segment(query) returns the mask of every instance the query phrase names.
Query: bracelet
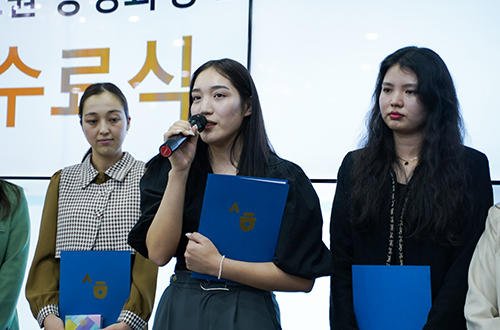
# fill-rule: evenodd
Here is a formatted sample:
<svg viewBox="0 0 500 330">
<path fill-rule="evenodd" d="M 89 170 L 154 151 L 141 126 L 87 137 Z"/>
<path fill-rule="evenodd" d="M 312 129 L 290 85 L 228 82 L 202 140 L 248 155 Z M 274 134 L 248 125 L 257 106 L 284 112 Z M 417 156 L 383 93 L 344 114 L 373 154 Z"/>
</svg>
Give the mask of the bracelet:
<svg viewBox="0 0 500 330">
<path fill-rule="evenodd" d="M 218 278 L 219 281 L 221 278 L 222 272 L 223 262 L 225 258 L 225 255 L 222 255 L 220 263 Z"/>
</svg>

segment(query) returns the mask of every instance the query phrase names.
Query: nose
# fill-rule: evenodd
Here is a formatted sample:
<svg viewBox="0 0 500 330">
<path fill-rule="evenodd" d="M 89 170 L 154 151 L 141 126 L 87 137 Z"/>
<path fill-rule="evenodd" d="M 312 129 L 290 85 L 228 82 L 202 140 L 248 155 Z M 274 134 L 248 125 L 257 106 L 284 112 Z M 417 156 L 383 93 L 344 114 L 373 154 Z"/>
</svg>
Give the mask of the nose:
<svg viewBox="0 0 500 330">
<path fill-rule="evenodd" d="M 403 107 L 403 98 L 401 94 L 402 93 L 396 92 L 394 93 L 393 93 L 391 101 L 391 107 Z"/>
<path fill-rule="evenodd" d="M 200 113 L 203 115 L 212 114 L 213 112 L 212 100 L 209 98 L 204 98 L 201 105 Z"/>
<path fill-rule="evenodd" d="M 106 135 L 110 133 L 108 122 L 104 119 L 99 122 L 99 134 L 102 135 Z"/>
</svg>

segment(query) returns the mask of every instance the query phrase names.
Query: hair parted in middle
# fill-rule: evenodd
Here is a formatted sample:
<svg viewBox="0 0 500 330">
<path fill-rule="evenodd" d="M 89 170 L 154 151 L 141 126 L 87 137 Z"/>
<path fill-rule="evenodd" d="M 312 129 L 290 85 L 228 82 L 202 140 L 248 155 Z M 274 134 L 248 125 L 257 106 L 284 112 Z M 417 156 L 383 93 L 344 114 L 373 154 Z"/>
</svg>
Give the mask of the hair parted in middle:
<svg viewBox="0 0 500 330">
<path fill-rule="evenodd" d="M 467 183 L 469 176 L 463 158 L 465 150 L 463 143 L 464 128 L 453 79 L 446 65 L 439 55 L 430 49 L 411 46 L 400 49 L 386 57 L 381 63 L 373 96 L 373 106 L 367 115 L 367 132 L 363 146 L 355 160 L 352 175 L 354 181 L 351 199 L 353 212 L 352 218 L 353 224 L 361 228 L 369 228 L 373 223 L 373 214 L 383 212 L 384 208 L 380 200 L 385 196 L 380 191 L 390 193 L 391 186 L 390 172 L 397 156 L 395 150 L 393 133 L 383 120 L 379 103 L 384 78 L 389 69 L 398 64 L 402 71 L 412 71 L 418 78 L 417 95 L 428 113 L 428 118 L 422 130 L 423 141 L 420 147 L 419 162 L 408 187 L 411 195 L 405 215 L 405 232 L 419 239 L 426 235 L 446 245 L 459 245 L 458 233 L 462 223 L 454 223 L 461 218 L 452 216 L 458 211 L 461 204 L 470 200 L 470 194 L 462 189 Z"/>
</svg>

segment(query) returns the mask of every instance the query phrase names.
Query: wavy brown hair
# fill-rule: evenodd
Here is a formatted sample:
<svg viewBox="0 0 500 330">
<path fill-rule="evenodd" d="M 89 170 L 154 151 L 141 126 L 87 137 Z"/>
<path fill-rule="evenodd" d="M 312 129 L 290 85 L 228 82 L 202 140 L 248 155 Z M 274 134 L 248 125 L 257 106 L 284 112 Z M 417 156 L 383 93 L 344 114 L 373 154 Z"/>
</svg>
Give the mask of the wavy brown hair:
<svg viewBox="0 0 500 330">
<path fill-rule="evenodd" d="M 439 55 L 427 48 L 405 47 L 386 57 L 381 63 L 373 98 L 373 106 L 367 117 L 367 133 L 363 149 L 358 152 L 353 167 L 352 218 L 353 224 L 361 228 L 370 228 L 377 219 L 373 214 L 382 214 L 387 207 L 384 203 L 391 190 L 391 177 L 392 165 L 396 159 L 396 155 L 393 134 L 381 117 L 379 103 L 383 80 L 388 70 L 395 65 L 399 65 L 401 69 L 414 71 L 418 79 L 417 92 L 422 103 L 428 112 L 428 118 L 422 131 L 423 139 L 419 156 L 419 163 L 408 186 L 410 196 L 405 217 L 405 232 L 418 240 L 427 237 L 448 245 L 458 245 L 460 241 L 458 233 L 462 225 L 459 214 L 463 204 L 469 202 L 471 198 L 466 190 L 469 179 L 469 175 L 464 156 L 465 148 L 463 144 L 463 124 L 453 80 L 446 65 Z"/>
</svg>

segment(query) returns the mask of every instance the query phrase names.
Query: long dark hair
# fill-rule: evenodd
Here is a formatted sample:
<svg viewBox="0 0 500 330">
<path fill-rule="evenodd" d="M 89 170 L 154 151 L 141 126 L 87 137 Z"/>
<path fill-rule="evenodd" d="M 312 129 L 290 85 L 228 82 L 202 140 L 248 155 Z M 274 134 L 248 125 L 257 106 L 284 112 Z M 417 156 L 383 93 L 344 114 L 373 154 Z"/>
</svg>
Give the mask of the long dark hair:
<svg viewBox="0 0 500 330">
<path fill-rule="evenodd" d="M 108 82 L 104 82 L 100 83 L 95 83 L 87 87 L 85 91 L 80 100 L 79 109 L 79 113 L 78 113 L 80 120 L 80 125 L 82 125 L 82 121 L 83 111 L 84 105 L 87 99 L 91 97 L 91 96 L 100 95 L 106 92 L 113 94 L 116 99 L 120 102 L 124 110 L 127 122 L 129 117 L 129 112 L 128 103 L 125 96 L 122 92 L 117 86 L 112 83 Z M 83 162 L 88 155 L 92 153 L 92 148 L 89 148 L 82 160 Z"/>
<path fill-rule="evenodd" d="M 7 192 L 9 191 L 13 192 L 18 201 L 20 197 L 20 192 L 16 185 L 13 184 L 2 179 L 0 179 L 0 221 L 7 217 L 11 213 L 14 206 L 15 206 L 14 202 L 9 199 Z"/>
<path fill-rule="evenodd" d="M 427 48 L 405 47 L 386 57 L 381 64 L 373 97 L 373 106 L 368 115 L 367 122 L 368 129 L 364 148 L 360 150 L 355 160 L 352 174 L 354 179 L 352 196 L 353 224 L 362 228 L 370 227 L 376 219 L 373 214 L 383 214 L 387 206 L 382 202 L 385 196 L 380 191 L 390 193 L 392 165 L 396 159 L 393 134 L 381 117 L 379 103 L 383 80 L 388 70 L 395 65 L 399 65 L 402 70 L 412 70 L 418 78 L 417 92 L 422 103 L 428 112 L 428 118 L 422 131 L 423 140 L 416 169 L 408 187 L 410 195 L 405 218 L 405 231 L 407 235 L 418 240 L 428 235 L 433 240 L 442 242 L 447 245 L 456 245 L 460 243 L 458 232 L 461 226 L 459 212 L 461 205 L 470 199 L 465 188 L 469 178 L 463 155 L 465 151 L 463 144 L 463 124 L 453 80 L 446 65 L 439 55 Z"/>
<path fill-rule="evenodd" d="M 238 174 L 249 176 L 264 176 L 269 157 L 274 151 L 268 139 L 265 128 L 262 112 L 258 95 L 254 82 L 249 72 L 243 65 L 236 61 L 229 59 L 221 59 L 206 62 L 195 71 L 192 77 L 190 85 L 190 108 L 193 102 L 191 94 L 194 84 L 199 74 L 205 70 L 212 68 L 229 80 L 236 89 L 240 95 L 241 105 L 251 101 L 252 113 L 244 118 L 233 143 L 231 150 L 231 161 L 236 162 L 237 166 Z M 198 162 L 205 162 L 208 158 L 208 145 L 199 139 L 197 146 L 196 157 L 193 166 Z M 241 141 L 242 148 L 239 159 L 235 159 L 237 141 Z"/>
</svg>

